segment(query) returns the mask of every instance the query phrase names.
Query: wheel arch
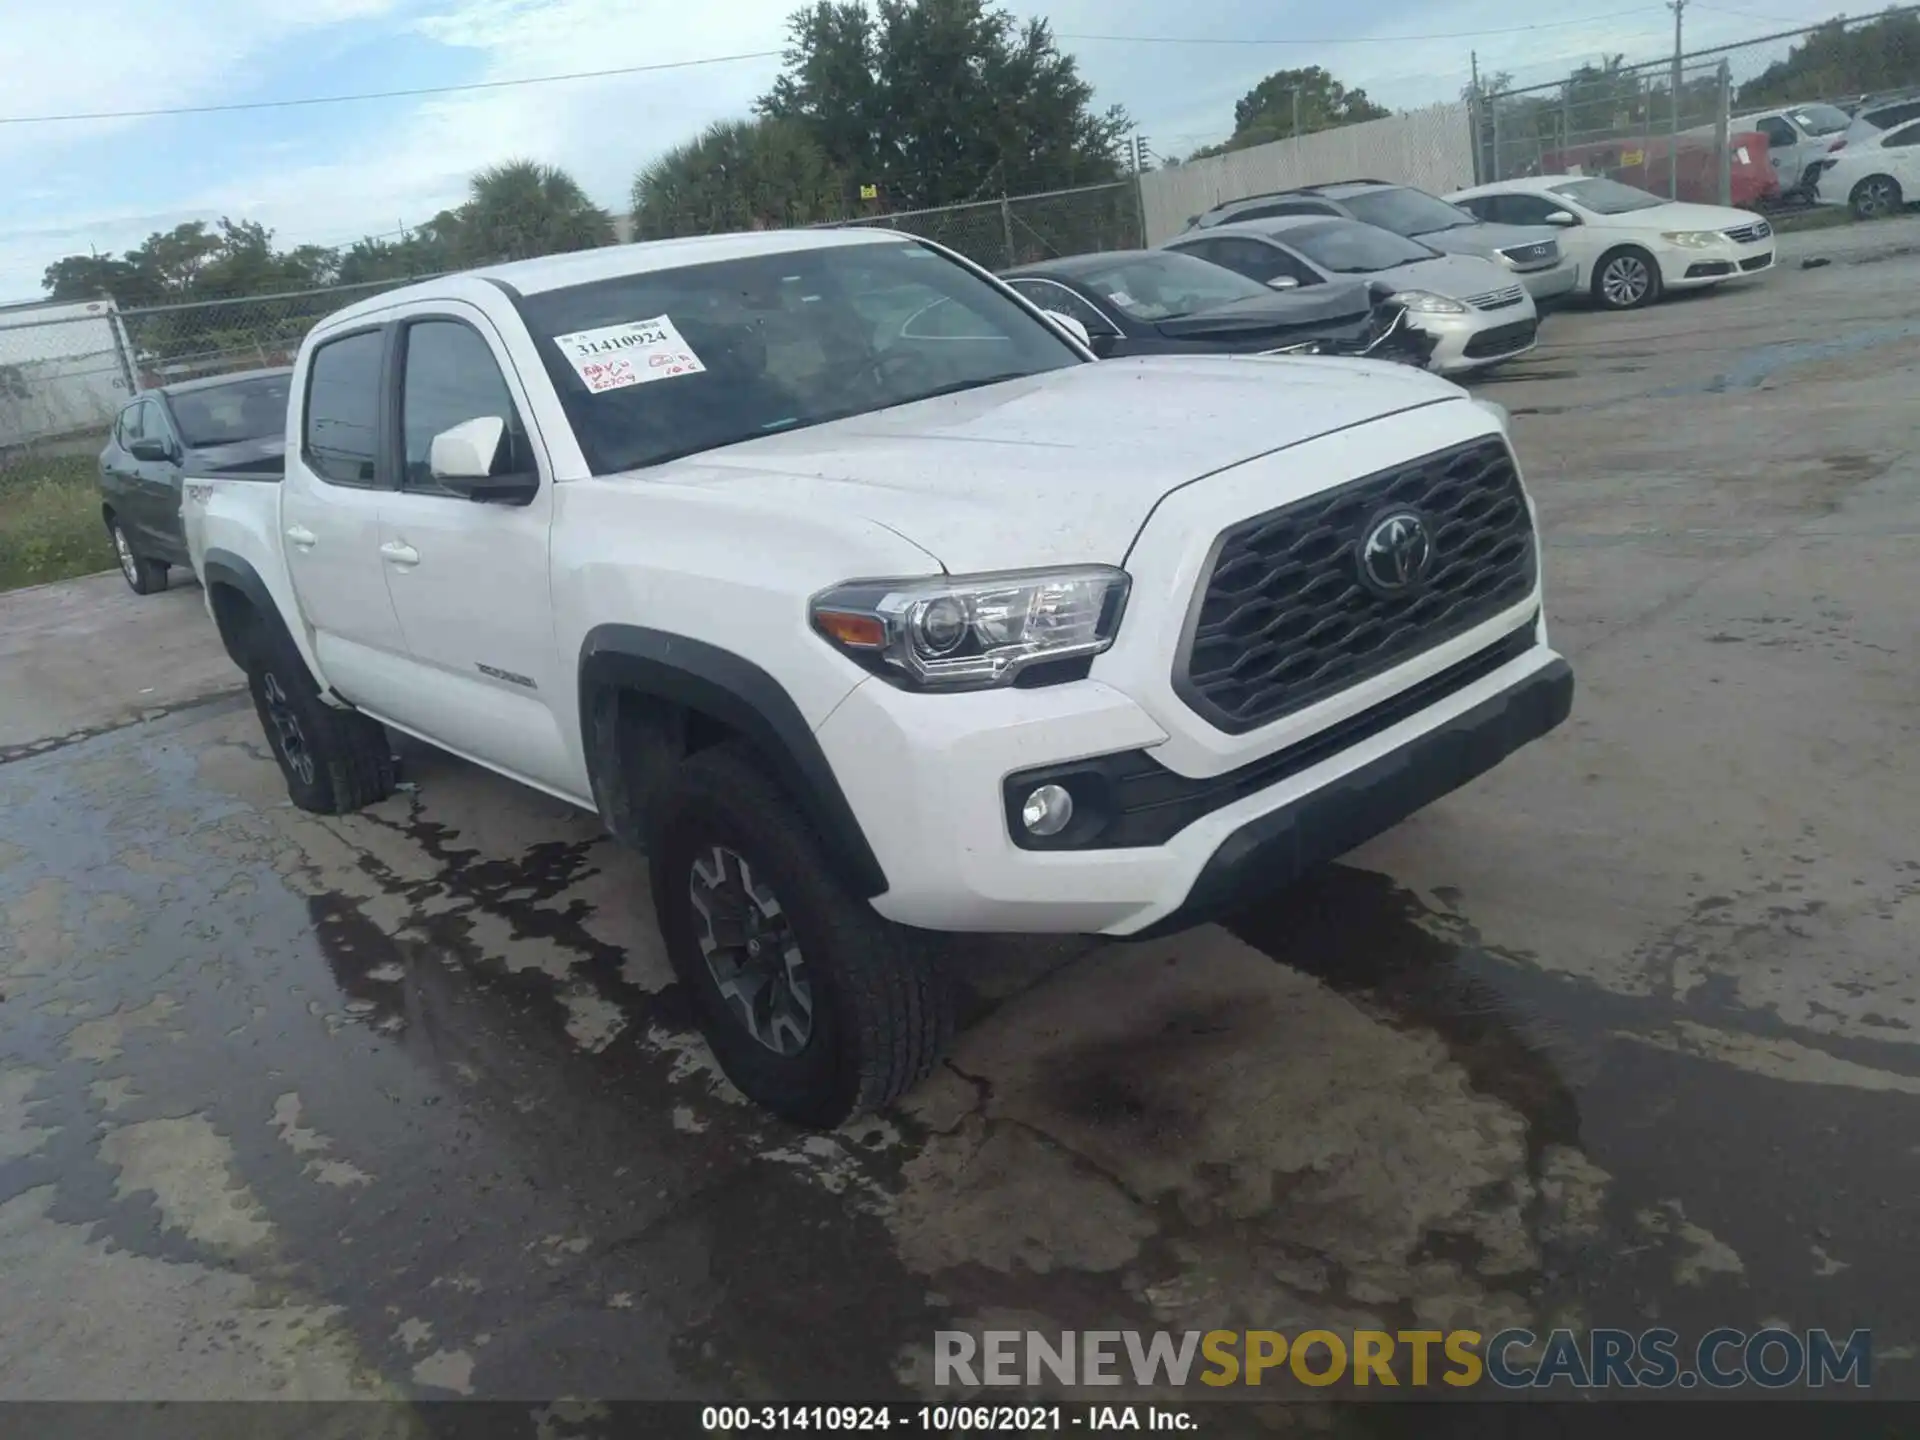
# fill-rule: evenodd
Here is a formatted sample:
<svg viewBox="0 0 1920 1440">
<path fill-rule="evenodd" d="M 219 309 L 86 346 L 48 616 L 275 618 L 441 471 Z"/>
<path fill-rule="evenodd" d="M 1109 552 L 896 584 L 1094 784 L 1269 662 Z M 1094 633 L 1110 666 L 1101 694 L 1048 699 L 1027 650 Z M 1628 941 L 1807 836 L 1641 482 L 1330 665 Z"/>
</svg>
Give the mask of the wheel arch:
<svg viewBox="0 0 1920 1440">
<path fill-rule="evenodd" d="M 233 552 L 215 548 L 207 551 L 202 558 L 201 575 L 211 613 L 227 654 L 240 669 L 248 668 L 247 637 L 255 626 L 265 626 L 285 633 L 286 625 L 266 583 L 252 564 Z"/>
<path fill-rule="evenodd" d="M 889 884 L 813 731 L 786 689 L 768 672 L 740 655 L 695 639 L 639 626 L 608 624 L 594 628 L 583 641 L 579 665 L 579 698 L 583 748 L 596 805 L 611 832 L 629 844 L 642 845 L 647 799 L 682 757 L 728 737 L 746 741 L 818 830 L 838 871 L 867 899 L 885 892 Z"/>
</svg>

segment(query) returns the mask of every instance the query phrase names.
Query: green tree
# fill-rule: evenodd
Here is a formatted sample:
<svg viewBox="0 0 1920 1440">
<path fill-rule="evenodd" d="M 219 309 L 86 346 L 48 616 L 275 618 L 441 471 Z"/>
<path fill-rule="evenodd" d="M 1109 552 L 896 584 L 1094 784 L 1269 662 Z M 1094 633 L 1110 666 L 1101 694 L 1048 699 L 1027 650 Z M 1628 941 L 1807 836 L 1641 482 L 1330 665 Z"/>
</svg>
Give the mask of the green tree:
<svg viewBox="0 0 1920 1440">
<path fill-rule="evenodd" d="M 1045 20 L 1018 21 L 1006 10 L 989 10 L 984 0 L 878 0 L 872 11 L 858 0 L 819 0 L 791 18 L 785 71 L 756 107 L 763 116 L 799 125 L 813 138 L 831 166 L 853 183 L 877 186 L 889 209 L 911 209 L 1114 180 L 1121 174 L 1120 141 L 1131 124 L 1118 106 L 1098 114 L 1091 109 L 1093 94 L 1070 56 L 1060 53 Z"/>
<path fill-rule="evenodd" d="M 469 198 L 450 227 L 461 263 L 479 264 L 572 251 L 613 243 L 615 237 L 610 215 L 591 202 L 580 185 L 566 171 L 531 160 L 515 160 L 490 167 L 471 178 Z"/>
<path fill-rule="evenodd" d="M 1786 58 L 1767 67 L 1758 77 L 1738 87 L 1737 104 L 1742 108 L 1861 95 L 1920 84 L 1920 13 L 1891 10 L 1872 21 L 1849 28 L 1840 18 L 1820 25 L 1790 50 Z"/>
<path fill-rule="evenodd" d="M 786 120 L 762 119 L 713 123 L 694 140 L 663 154 L 635 176 L 631 200 L 636 236 L 646 238 L 802 224 L 839 217 L 846 209 L 847 182 L 830 165 L 824 152 L 801 125 Z"/>
<path fill-rule="evenodd" d="M 1223 143 L 1199 150 L 1192 158 L 1202 158 L 1301 134 L 1387 117 L 1391 112 L 1371 101 L 1363 89 L 1349 89 L 1319 65 L 1279 71 L 1264 78 L 1236 103 L 1234 133 Z"/>
</svg>

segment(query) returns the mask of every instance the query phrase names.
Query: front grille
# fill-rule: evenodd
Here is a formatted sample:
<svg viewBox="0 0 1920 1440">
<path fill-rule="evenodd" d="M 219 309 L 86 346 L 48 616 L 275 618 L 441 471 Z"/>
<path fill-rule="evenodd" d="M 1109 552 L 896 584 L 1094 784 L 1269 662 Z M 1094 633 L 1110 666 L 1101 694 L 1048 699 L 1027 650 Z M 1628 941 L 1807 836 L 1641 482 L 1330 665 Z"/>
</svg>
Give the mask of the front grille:
<svg viewBox="0 0 1920 1440">
<path fill-rule="evenodd" d="M 1770 254 L 1751 257 L 1739 262 L 1741 271 L 1750 272 L 1767 268 L 1772 264 L 1774 257 Z"/>
<path fill-rule="evenodd" d="M 1519 303 L 1525 294 L 1524 288 L 1518 285 L 1467 297 L 1467 304 L 1479 309 L 1488 310 L 1503 308 Z"/>
<path fill-rule="evenodd" d="M 1189 636 L 1174 666 L 1174 689 L 1190 708 L 1221 731 L 1242 734 L 1385 671 L 1523 602 L 1535 586 L 1536 558 L 1531 524 L 1515 464 L 1504 439 L 1489 436 L 1374 475 L 1244 521 L 1223 532 L 1215 542 L 1213 561 L 1189 619 Z M 1362 579 L 1359 548 L 1381 516 L 1403 508 L 1422 518 L 1432 545 L 1425 577 L 1403 590 L 1385 594 Z"/>
<path fill-rule="evenodd" d="M 1462 353 L 1468 358 L 1488 358 L 1508 354 L 1525 348 L 1535 342 L 1538 326 L 1537 320 L 1528 320 L 1495 327 L 1469 337 Z"/>
<path fill-rule="evenodd" d="M 1533 244 L 1506 248 L 1500 253 L 1516 265 L 1538 267 L 1558 261 L 1558 241 L 1546 241 Z"/>
<path fill-rule="evenodd" d="M 1734 265 L 1727 261 L 1696 262 L 1688 267 L 1684 278 L 1703 278 L 1728 275 L 1734 273 Z"/>
<path fill-rule="evenodd" d="M 1766 238 L 1772 233 L 1770 225 L 1766 220 L 1758 220 L 1752 223 L 1727 229 L 1723 232 L 1728 239 L 1738 243 L 1749 243 Z"/>
</svg>

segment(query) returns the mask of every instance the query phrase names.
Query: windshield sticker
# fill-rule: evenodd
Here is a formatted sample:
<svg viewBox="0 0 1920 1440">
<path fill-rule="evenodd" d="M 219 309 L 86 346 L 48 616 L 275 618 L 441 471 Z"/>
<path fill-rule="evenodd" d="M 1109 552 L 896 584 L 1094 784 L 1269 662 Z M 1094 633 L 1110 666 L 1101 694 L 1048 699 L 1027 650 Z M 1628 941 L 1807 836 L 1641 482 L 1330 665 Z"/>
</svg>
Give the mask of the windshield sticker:
<svg viewBox="0 0 1920 1440">
<path fill-rule="evenodd" d="M 1114 291 L 1109 293 L 1108 298 L 1114 303 L 1123 307 L 1132 307 L 1135 303 L 1133 297 L 1125 291 Z"/>
<path fill-rule="evenodd" d="M 591 393 L 599 393 L 687 374 L 703 373 L 706 368 L 668 317 L 664 316 L 553 337 L 564 355 Z"/>
</svg>

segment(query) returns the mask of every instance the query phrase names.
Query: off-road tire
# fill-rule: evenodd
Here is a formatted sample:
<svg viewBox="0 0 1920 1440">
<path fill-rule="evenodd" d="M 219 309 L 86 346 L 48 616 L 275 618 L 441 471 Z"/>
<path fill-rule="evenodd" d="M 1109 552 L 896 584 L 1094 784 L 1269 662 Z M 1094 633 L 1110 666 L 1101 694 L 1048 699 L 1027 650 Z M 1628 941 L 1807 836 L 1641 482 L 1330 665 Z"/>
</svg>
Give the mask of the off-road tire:
<svg viewBox="0 0 1920 1440">
<path fill-rule="evenodd" d="M 678 980 L 695 998 L 700 1025 L 725 1075 L 750 1099 L 794 1123 L 826 1130 L 892 1102 L 932 1072 L 952 1036 L 954 999 L 930 938 L 885 920 L 831 868 L 821 835 L 745 746 L 729 742 L 698 752 L 681 763 L 648 806 L 646 843 L 657 919 Z M 691 892 L 695 859 L 710 856 L 717 845 L 744 859 L 775 896 L 799 948 L 812 994 L 811 1031 L 799 1053 L 784 1057 L 766 1046 L 729 1010 L 703 953 Z"/>
<path fill-rule="evenodd" d="M 165 591 L 169 584 L 169 564 L 138 555 L 117 517 L 109 517 L 107 523 L 110 540 L 116 550 L 116 558 L 123 577 L 135 594 L 143 596 Z"/>
<path fill-rule="evenodd" d="M 325 704 L 303 659 L 290 641 L 261 624 L 249 634 L 246 645 L 249 686 L 264 733 L 285 778 L 290 798 L 298 808 L 317 814 L 346 814 L 390 796 L 395 788 L 396 774 L 392 748 L 383 726 L 369 717 Z"/>
</svg>

